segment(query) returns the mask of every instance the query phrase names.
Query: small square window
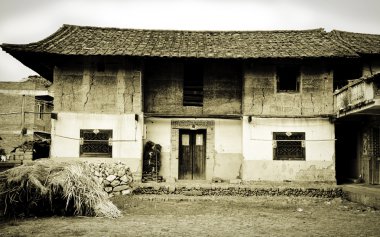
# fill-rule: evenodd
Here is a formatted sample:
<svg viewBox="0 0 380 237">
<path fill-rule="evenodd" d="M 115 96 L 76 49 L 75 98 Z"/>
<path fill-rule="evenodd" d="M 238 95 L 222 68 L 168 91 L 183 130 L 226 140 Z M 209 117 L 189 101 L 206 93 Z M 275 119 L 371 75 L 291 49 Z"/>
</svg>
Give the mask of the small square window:
<svg viewBox="0 0 380 237">
<path fill-rule="evenodd" d="M 191 62 L 189 62 L 184 64 L 184 73 L 183 94 L 183 106 L 203 106 L 203 68 L 201 63 Z"/>
<path fill-rule="evenodd" d="M 305 160 L 305 132 L 273 132 L 273 146 L 274 160 Z"/>
<path fill-rule="evenodd" d="M 278 66 L 277 69 L 277 92 L 299 92 L 300 84 L 300 71 L 299 66 L 292 65 L 288 65 L 286 66 Z"/>
<path fill-rule="evenodd" d="M 80 157 L 112 157 L 112 145 L 111 141 L 112 137 L 112 130 L 87 129 L 81 129 L 80 132 Z"/>
</svg>

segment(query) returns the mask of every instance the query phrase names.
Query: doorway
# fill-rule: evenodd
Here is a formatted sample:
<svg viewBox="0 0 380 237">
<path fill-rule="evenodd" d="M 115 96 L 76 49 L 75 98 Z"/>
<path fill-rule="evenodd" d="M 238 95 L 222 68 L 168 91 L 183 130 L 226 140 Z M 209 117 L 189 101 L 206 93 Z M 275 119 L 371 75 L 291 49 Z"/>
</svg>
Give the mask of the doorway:
<svg viewBox="0 0 380 237">
<path fill-rule="evenodd" d="M 206 129 L 191 130 L 187 129 L 179 129 L 179 159 L 178 178 L 184 180 L 205 180 L 206 160 Z"/>
</svg>

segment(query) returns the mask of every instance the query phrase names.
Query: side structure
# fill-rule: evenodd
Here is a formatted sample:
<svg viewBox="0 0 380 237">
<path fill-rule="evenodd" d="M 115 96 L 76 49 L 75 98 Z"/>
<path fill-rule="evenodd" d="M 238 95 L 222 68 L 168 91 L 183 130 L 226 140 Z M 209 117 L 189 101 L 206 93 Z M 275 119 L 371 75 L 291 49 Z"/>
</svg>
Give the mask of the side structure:
<svg viewBox="0 0 380 237">
<path fill-rule="evenodd" d="M 39 76 L 31 76 L 21 81 L 15 82 L 0 82 L 0 148 L 3 148 L 8 157 L 10 153 L 16 147 L 20 146 L 26 141 L 30 141 L 34 139 L 49 138 L 51 127 L 50 112 L 53 112 L 53 97 L 50 95 L 48 90 L 51 85 L 51 82 Z"/>
<path fill-rule="evenodd" d="M 142 174 L 142 150 L 144 142 L 150 140 L 162 146 L 160 176 L 182 180 L 210 180 L 214 178 L 228 179 L 261 180 L 335 181 L 335 135 L 333 119 L 333 94 L 335 74 L 347 65 L 357 65 L 361 55 L 333 35 L 320 29 L 300 31 L 270 31 L 228 32 L 138 30 L 65 25 L 51 36 L 39 42 L 25 45 L 2 44 L 3 49 L 34 70 L 54 82 L 55 107 L 52 130 L 52 157 L 58 159 L 80 159 L 109 161 L 120 160 L 127 162 L 136 174 Z M 350 79 L 343 72 L 340 80 Z"/>
<path fill-rule="evenodd" d="M 343 42 L 346 46 L 354 49 L 361 57 L 357 65 L 356 73 L 352 73 L 349 81 L 345 81 L 342 88 L 337 89 L 334 93 L 334 111 L 336 114 L 336 135 L 337 139 L 336 148 L 336 174 L 338 183 L 351 182 L 363 182 L 369 184 L 380 184 L 380 122 L 379 118 L 380 110 L 380 39 L 379 35 L 357 34 L 348 32 L 336 31 L 331 32 L 335 37 Z M 348 67 L 346 70 L 351 71 Z"/>
</svg>

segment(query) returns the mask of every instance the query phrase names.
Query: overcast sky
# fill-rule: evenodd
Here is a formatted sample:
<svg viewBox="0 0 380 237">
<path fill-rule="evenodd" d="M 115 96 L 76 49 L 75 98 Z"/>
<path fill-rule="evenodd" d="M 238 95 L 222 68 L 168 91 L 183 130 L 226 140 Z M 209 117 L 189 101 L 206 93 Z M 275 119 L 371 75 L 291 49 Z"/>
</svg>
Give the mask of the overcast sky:
<svg viewBox="0 0 380 237">
<path fill-rule="evenodd" d="M 380 0 L 258 0 L 0 0 L 0 43 L 29 43 L 41 40 L 53 33 L 64 24 L 128 28 L 163 29 L 196 30 L 280 30 L 324 28 L 328 31 L 335 29 L 365 33 L 380 34 Z M 0 81 L 15 81 L 37 74 L 3 51 L 0 51 Z"/>
</svg>

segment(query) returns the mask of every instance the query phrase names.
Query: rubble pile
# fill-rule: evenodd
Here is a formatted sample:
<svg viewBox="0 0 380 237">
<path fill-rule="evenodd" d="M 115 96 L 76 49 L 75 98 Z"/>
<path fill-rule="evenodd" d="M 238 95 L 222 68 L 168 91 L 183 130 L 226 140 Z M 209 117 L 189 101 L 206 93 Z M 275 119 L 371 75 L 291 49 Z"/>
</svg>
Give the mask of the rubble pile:
<svg viewBox="0 0 380 237">
<path fill-rule="evenodd" d="M 117 195 L 124 195 L 131 194 L 132 192 L 133 175 L 129 167 L 125 164 L 121 162 L 115 163 L 89 163 L 90 168 L 96 179 L 98 183 L 103 185 L 104 192 L 107 192 L 110 197 Z"/>
</svg>

